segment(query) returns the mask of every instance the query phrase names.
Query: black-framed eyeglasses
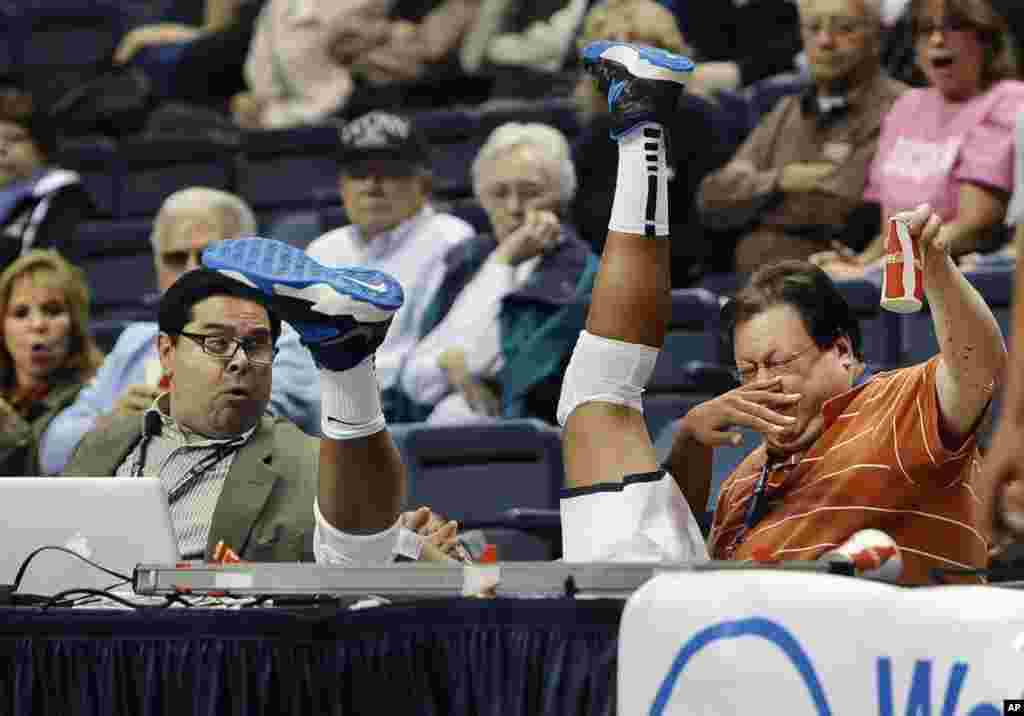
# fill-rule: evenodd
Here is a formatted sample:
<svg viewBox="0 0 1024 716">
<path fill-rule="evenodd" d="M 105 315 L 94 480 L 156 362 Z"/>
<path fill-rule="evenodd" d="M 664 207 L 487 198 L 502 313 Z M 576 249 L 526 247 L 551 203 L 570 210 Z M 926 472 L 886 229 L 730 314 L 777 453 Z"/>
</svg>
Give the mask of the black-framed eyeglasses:
<svg viewBox="0 0 1024 716">
<path fill-rule="evenodd" d="M 815 342 L 805 348 L 781 360 L 773 361 L 766 361 L 760 364 L 754 363 L 750 365 L 737 366 L 733 372 L 734 378 L 742 384 L 750 383 L 756 379 L 762 367 L 767 380 L 787 373 L 787 368 L 791 367 L 798 359 L 813 349 L 818 347 Z"/>
<path fill-rule="evenodd" d="M 270 338 L 233 338 L 217 334 L 198 334 L 181 331 L 179 335 L 186 337 L 198 344 L 204 353 L 218 359 L 227 361 L 231 361 L 241 346 L 249 362 L 255 365 L 268 366 L 272 364 L 278 350 Z"/>
</svg>

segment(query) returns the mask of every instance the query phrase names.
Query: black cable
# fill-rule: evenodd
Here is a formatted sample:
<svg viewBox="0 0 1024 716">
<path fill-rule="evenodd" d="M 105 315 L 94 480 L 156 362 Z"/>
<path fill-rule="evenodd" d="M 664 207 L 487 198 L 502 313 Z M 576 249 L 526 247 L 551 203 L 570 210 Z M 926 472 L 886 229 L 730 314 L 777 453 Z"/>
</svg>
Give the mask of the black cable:
<svg viewBox="0 0 1024 716">
<path fill-rule="evenodd" d="M 14 591 L 16 592 L 23 578 L 25 572 L 29 564 L 34 557 L 40 553 L 47 550 L 54 550 L 70 554 L 93 567 L 105 573 L 122 580 L 121 583 L 130 582 L 133 580 L 132 576 L 126 575 L 107 568 L 93 561 L 70 549 L 64 547 L 53 545 L 46 545 L 33 550 L 23 561 L 16 574 L 14 582 Z"/>
<path fill-rule="evenodd" d="M 32 559 L 41 552 L 48 550 L 53 550 L 63 552 L 72 555 L 93 567 L 105 573 L 122 580 L 122 583 L 134 581 L 132 576 L 126 575 L 107 568 L 93 561 L 70 549 L 64 547 L 53 545 L 46 545 L 33 550 L 25 559 L 17 571 L 13 585 L 13 591 L 17 592 L 27 568 Z"/>
<path fill-rule="evenodd" d="M 62 606 L 61 602 L 65 601 L 67 597 L 73 594 L 89 595 L 100 596 L 137 610 L 146 606 L 137 604 L 116 595 L 98 589 L 82 588 L 63 590 L 50 597 L 48 601 L 41 606 L 44 611 L 54 606 Z"/>
</svg>

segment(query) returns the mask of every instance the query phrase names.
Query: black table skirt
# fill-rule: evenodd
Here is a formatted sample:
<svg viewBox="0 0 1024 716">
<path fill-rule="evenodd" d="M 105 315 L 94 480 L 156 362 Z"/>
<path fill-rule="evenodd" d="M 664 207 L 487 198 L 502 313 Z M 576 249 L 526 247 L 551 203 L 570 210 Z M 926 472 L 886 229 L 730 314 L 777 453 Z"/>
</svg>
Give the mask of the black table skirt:
<svg viewBox="0 0 1024 716">
<path fill-rule="evenodd" d="M 560 716 L 614 714 L 618 627 L 624 602 L 613 600 L 492 600 L 450 599 L 349 611 L 151 609 L 143 611 L 0 609 L 0 714 L 62 714 L 147 716 L 320 714 Z"/>
</svg>

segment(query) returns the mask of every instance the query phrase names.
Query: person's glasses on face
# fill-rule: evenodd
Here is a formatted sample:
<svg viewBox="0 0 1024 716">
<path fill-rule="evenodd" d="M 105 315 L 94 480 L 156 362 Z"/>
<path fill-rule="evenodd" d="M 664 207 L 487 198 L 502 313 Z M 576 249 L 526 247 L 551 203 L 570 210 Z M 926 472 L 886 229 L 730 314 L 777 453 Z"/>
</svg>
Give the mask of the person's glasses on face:
<svg viewBox="0 0 1024 716">
<path fill-rule="evenodd" d="M 742 384 L 747 384 L 757 380 L 762 369 L 765 380 L 792 373 L 797 360 L 818 346 L 813 343 L 798 352 L 778 360 L 767 360 L 760 364 L 756 363 L 737 365 L 733 373 L 735 379 Z"/>
<path fill-rule="evenodd" d="M 198 334 L 182 331 L 181 335 L 197 343 L 205 354 L 230 363 L 239 348 L 243 349 L 249 362 L 258 366 L 267 366 L 271 365 L 278 351 L 270 336 L 250 337 L 239 339 L 217 334 Z"/>
<path fill-rule="evenodd" d="M 841 39 L 849 38 L 867 27 L 867 19 L 845 16 L 834 16 L 832 17 L 809 17 L 802 19 L 800 25 L 803 32 L 808 36 L 813 37 L 824 31 L 834 38 Z"/>
<path fill-rule="evenodd" d="M 955 16 L 952 16 L 941 19 L 927 18 L 922 18 L 915 21 L 913 26 L 915 34 L 919 37 L 929 37 L 935 33 L 940 31 L 944 34 L 948 34 L 958 32 L 964 32 L 973 29 L 972 25 L 966 18 Z"/>
</svg>

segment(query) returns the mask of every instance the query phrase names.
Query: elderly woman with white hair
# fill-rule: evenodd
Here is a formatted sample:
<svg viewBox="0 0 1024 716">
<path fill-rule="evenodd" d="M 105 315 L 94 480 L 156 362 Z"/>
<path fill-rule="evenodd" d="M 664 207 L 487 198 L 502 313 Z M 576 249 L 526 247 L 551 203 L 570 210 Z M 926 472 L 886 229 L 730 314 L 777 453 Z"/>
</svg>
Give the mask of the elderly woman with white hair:
<svg viewBox="0 0 1024 716">
<path fill-rule="evenodd" d="M 431 305 L 426 309 L 420 328 L 422 339 L 403 365 L 395 394 L 389 397 L 390 421 L 458 422 L 496 418 L 536 417 L 553 420 L 563 368 L 585 320 L 586 305 L 597 269 L 597 257 L 561 218 L 576 189 L 576 177 L 566 138 L 548 125 L 508 123 L 495 128 L 475 158 L 472 169 L 475 193 L 491 222 L 494 234 L 475 237 L 454 247 L 445 258 L 446 273 Z"/>
</svg>

